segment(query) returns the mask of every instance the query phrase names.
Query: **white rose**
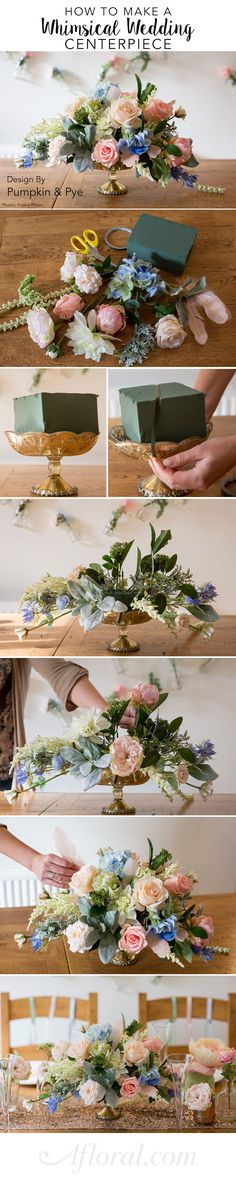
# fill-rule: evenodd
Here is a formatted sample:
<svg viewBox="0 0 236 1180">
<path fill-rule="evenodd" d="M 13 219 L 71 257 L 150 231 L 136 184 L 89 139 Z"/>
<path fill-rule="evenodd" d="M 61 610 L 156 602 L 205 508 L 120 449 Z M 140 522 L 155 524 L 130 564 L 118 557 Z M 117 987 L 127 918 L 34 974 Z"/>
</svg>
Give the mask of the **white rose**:
<svg viewBox="0 0 236 1180">
<path fill-rule="evenodd" d="M 69 925 L 66 930 L 66 935 L 69 946 L 72 953 L 77 953 L 75 952 L 84 953 L 86 950 L 86 939 L 89 932 L 90 934 L 90 929 L 88 925 L 78 920 L 74 923 Z"/>
<path fill-rule="evenodd" d="M 90 1078 L 80 1086 L 80 1097 L 86 1106 L 94 1105 L 101 1101 L 104 1097 L 105 1093 L 105 1088 L 95 1081 Z"/>
<path fill-rule="evenodd" d="M 164 886 L 162 881 L 158 877 L 152 876 L 143 876 L 143 877 L 135 879 L 133 893 L 133 897 L 136 908 L 159 909 L 168 897 L 168 893 Z"/>
<path fill-rule="evenodd" d="M 44 348 L 54 340 L 55 332 L 54 324 L 48 312 L 42 307 L 37 308 L 35 307 L 27 314 L 27 324 L 30 336 L 34 343 L 38 344 L 39 348 Z"/>
<path fill-rule="evenodd" d="M 66 140 L 64 135 L 60 134 L 49 142 L 49 153 L 47 163 L 47 167 L 51 167 L 56 164 L 62 162 L 62 157 L 60 157 L 60 148 L 65 144 Z"/>
<path fill-rule="evenodd" d="M 22 1057 L 17 1054 L 13 1054 L 12 1067 L 12 1071 L 15 1079 L 20 1081 L 21 1080 L 26 1080 L 30 1076 L 31 1070 L 31 1065 L 25 1061 Z"/>
<path fill-rule="evenodd" d="M 102 278 L 92 266 L 88 266 L 82 263 L 82 264 L 77 265 L 74 275 L 76 285 L 79 291 L 86 294 L 96 294 L 102 285 Z"/>
</svg>

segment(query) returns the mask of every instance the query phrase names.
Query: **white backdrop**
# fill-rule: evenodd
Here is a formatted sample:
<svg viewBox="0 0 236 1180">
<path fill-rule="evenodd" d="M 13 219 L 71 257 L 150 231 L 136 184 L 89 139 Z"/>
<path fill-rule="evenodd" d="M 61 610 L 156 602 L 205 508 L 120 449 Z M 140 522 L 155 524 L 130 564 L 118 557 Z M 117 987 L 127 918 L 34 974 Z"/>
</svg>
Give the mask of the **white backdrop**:
<svg viewBox="0 0 236 1180">
<path fill-rule="evenodd" d="M 192 741 L 196 742 L 209 736 L 215 746 L 216 754 L 212 764 L 219 776 L 214 785 L 214 793 L 226 794 L 235 791 L 235 757 L 232 736 L 235 724 L 236 680 L 235 660 L 231 659 L 212 659 L 208 661 L 186 658 L 173 661 L 163 658 L 150 659 L 136 656 L 135 661 L 123 656 L 87 659 L 86 664 L 91 681 L 99 691 L 107 696 L 121 684 L 129 687 L 141 680 L 147 682 L 150 672 L 159 679 L 162 689 L 170 693 L 161 711 L 161 715 L 171 721 L 175 715 L 183 715 L 183 726 L 188 729 Z M 71 724 L 71 714 L 48 710 L 48 702 L 53 696 L 51 688 L 36 671 L 32 669 L 25 713 L 26 738 L 29 742 L 39 733 L 43 736 L 58 736 Z M 63 792 L 77 792 L 77 780 L 69 774 L 62 779 Z M 51 791 L 58 791 L 58 779 L 47 788 Z M 157 788 L 149 784 L 148 789 L 156 795 Z"/>
<path fill-rule="evenodd" d="M 45 459 L 38 458 L 34 460 L 24 457 L 12 448 L 4 432 L 15 429 L 13 399 L 39 392 L 64 393 L 80 393 L 84 395 L 91 392 L 98 395 L 98 418 L 100 434 L 94 448 L 84 455 L 67 457 L 64 461 L 68 466 L 78 464 L 78 470 L 82 466 L 105 464 L 106 456 L 106 374 L 104 370 L 92 372 L 89 368 L 81 369 L 59 368 L 56 372 L 52 369 L 43 368 L 39 385 L 32 387 L 33 378 L 37 373 L 37 369 L 15 368 L 0 368 L 0 463 L 23 465 L 26 471 L 29 464 L 36 462 L 44 468 L 46 475 L 47 465 Z"/>
<path fill-rule="evenodd" d="M 204 503 L 196 499 L 170 501 L 160 522 L 156 520 L 156 506 L 146 510 L 144 520 L 133 514 L 140 511 L 140 501 L 131 501 L 131 514 L 123 517 L 118 530 L 111 537 L 103 534 L 112 511 L 119 501 L 101 499 L 96 501 L 96 513 L 92 499 L 71 501 L 61 498 L 60 511 L 75 518 L 80 529 L 80 540 L 73 544 L 64 529 L 54 528 L 57 509 L 55 505 L 43 501 L 31 502 L 28 514 L 29 528 L 12 527 L 13 505 L 11 501 L 0 503 L 0 530 L 2 550 L 5 556 L 0 575 L 0 595 L 1 609 L 15 609 L 25 588 L 38 580 L 49 571 L 55 575 L 67 575 L 78 565 L 100 560 L 118 537 L 126 541 L 134 537 L 134 543 L 126 562 L 126 572 L 134 571 L 136 560 L 136 544 L 144 551 L 149 549 L 150 537 L 149 516 L 157 529 L 164 527 L 172 529 L 172 540 L 168 549 L 169 554 L 177 551 L 179 560 L 185 570 L 191 569 L 192 574 L 198 585 L 211 581 L 216 585 L 218 593 L 217 608 L 220 614 L 235 615 L 236 553 L 234 542 L 236 519 L 236 503 L 232 501 L 207 499 Z"/>
<path fill-rule="evenodd" d="M 154 369 L 143 369 L 139 376 L 137 369 L 133 368 L 127 370 L 124 377 L 119 369 L 108 369 L 108 409 L 109 417 L 120 417 L 120 411 L 119 390 L 123 387 L 133 388 L 140 383 L 144 386 L 155 383 L 170 382 L 180 382 L 187 385 L 191 388 L 194 386 L 199 370 L 195 369 L 178 369 L 172 368 L 167 371 L 166 368 L 159 367 Z M 217 416 L 222 415 L 231 415 L 236 413 L 236 373 L 229 370 L 229 383 L 216 411 Z"/>
<path fill-rule="evenodd" d="M 58 820 L 49 816 L 44 816 L 43 823 L 39 823 L 38 817 L 18 817 L 7 819 L 8 830 L 43 854 L 55 850 L 54 833 L 58 827 L 67 834 L 77 850 L 82 863 L 96 864 L 98 847 L 130 848 L 138 852 L 143 861 L 148 859 L 148 850 L 147 837 L 151 837 L 156 853 L 163 847 L 170 851 L 185 873 L 192 870 L 199 880 L 194 888 L 194 894 L 235 892 L 236 886 L 236 818 L 178 817 L 156 818 L 144 817 L 63 817 Z M 1 856 L 0 879 L 29 877 L 29 872 L 10 859 Z"/>
<path fill-rule="evenodd" d="M 188 113 L 183 125 L 180 121 L 180 134 L 193 137 L 195 155 L 211 158 L 235 158 L 235 96 L 231 85 L 218 76 L 218 70 L 222 65 L 235 68 L 235 52 L 189 52 L 153 53 L 151 62 L 144 76 L 144 80 L 153 81 L 158 87 L 159 97 L 166 102 L 175 99 L 178 106 L 183 106 Z M 32 83 L 14 78 L 14 65 L 5 55 L 1 55 L 0 103 L 4 116 L 2 123 L 0 149 L 2 155 L 11 154 L 28 129 L 29 125 L 62 112 L 75 95 L 91 93 L 102 65 L 111 55 L 106 53 L 89 51 L 85 53 L 61 52 L 36 53 L 31 68 Z M 53 80 L 51 75 L 54 67 L 72 72 L 78 79 L 67 88 L 63 82 Z M 132 90 L 135 84 L 134 74 L 131 70 L 127 73 L 120 71 L 114 75 L 114 80 L 126 90 Z M 130 54 L 122 55 L 128 60 Z"/>
</svg>

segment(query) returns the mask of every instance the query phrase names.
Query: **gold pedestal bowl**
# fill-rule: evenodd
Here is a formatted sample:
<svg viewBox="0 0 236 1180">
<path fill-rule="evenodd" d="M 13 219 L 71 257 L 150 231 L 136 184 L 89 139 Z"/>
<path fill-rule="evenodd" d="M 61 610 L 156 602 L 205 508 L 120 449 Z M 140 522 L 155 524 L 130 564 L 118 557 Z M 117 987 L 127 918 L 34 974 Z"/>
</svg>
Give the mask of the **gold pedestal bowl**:
<svg viewBox="0 0 236 1180">
<path fill-rule="evenodd" d="M 113 611 L 106 614 L 103 620 L 103 624 L 116 625 L 118 632 L 117 638 L 107 645 L 107 649 L 112 652 L 120 654 L 128 654 L 136 652 L 141 649 L 139 643 L 130 639 L 127 633 L 128 627 L 134 625 L 139 625 L 150 621 L 148 613 L 136 610 L 128 610 L 123 614 L 119 614 Z"/>
<path fill-rule="evenodd" d="M 184 440 L 179 443 L 171 442 L 167 441 L 159 442 L 153 445 L 145 443 L 136 443 L 128 438 L 122 425 L 118 425 L 111 428 L 109 432 L 109 440 L 113 445 L 130 458 L 143 461 L 152 455 L 161 461 L 174 455 L 193 448 L 204 442 L 204 438 L 192 437 Z M 179 490 L 172 490 L 162 481 L 158 475 L 150 474 L 138 481 L 138 490 L 140 494 L 151 499 L 154 499 L 161 496 L 175 497 L 186 495 L 186 493 Z M 206 439 L 210 435 L 213 424 L 209 422 L 206 429 Z"/>
<path fill-rule="evenodd" d="M 98 186 L 98 192 L 105 196 L 110 197 L 118 197 L 123 195 L 128 192 L 127 185 L 117 179 L 117 171 L 115 167 L 114 169 L 110 170 L 108 174 L 108 179 L 105 183 Z"/>
<path fill-rule="evenodd" d="M 101 786 L 109 787 L 112 791 L 113 799 L 107 806 L 102 808 L 102 814 L 111 815 L 129 815 L 137 813 L 135 807 L 130 805 L 126 804 L 123 796 L 123 792 L 126 787 L 133 787 L 142 785 L 148 781 L 150 775 L 140 767 L 137 772 L 130 775 L 125 779 L 119 776 L 113 776 L 110 769 L 103 772 L 101 780 Z"/>
<path fill-rule="evenodd" d="M 89 430 L 79 434 L 68 431 L 60 431 L 50 434 L 39 432 L 31 432 L 23 434 L 11 431 L 5 431 L 6 436 L 12 448 L 21 454 L 33 457 L 45 457 L 48 461 L 48 478 L 39 485 L 32 487 L 31 491 L 33 495 L 44 497 L 58 497 L 77 496 L 79 492 L 78 487 L 68 484 L 61 475 L 61 461 L 64 456 L 79 455 L 87 453 L 96 443 L 98 436 Z"/>
</svg>

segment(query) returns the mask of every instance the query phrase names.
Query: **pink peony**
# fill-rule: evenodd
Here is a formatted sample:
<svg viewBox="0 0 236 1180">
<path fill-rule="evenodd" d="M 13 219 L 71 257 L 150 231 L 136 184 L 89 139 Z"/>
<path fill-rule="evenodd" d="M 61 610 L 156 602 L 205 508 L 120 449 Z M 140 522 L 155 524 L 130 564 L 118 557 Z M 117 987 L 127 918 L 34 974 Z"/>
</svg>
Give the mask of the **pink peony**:
<svg viewBox="0 0 236 1180">
<path fill-rule="evenodd" d="M 174 894 L 178 894 L 182 895 L 186 894 L 190 892 L 192 888 L 192 881 L 191 877 L 180 874 L 178 874 L 165 879 L 165 885 L 167 890 L 170 895 Z"/>
<path fill-rule="evenodd" d="M 157 705 L 159 698 L 159 690 L 155 685 L 147 684 L 140 682 L 132 689 L 130 700 L 132 705 L 141 704 L 146 705 L 149 709 L 153 709 Z"/>
<path fill-rule="evenodd" d="M 178 166 L 186 163 L 189 161 L 192 154 L 192 141 L 188 138 L 181 137 L 175 136 L 171 142 L 178 148 L 181 153 L 178 157 L 173 154 L 173 158 L 170 154 L 169 156 L 170 161 Z"/>
<path fill-rule="evenodd" d="M 141 745 L 136 739 L 132 738 L 129 735 L 124 737 L 116 738 L 111 747 L 111 769 L 113 774 L 126 778 L 131 774 L 135 774 L 140 766 L 143 759 L 143 749 Z"/>
<path fill-rule="evenodd" d="M 230 1064 L 235 1061 L 236 1057 L 236 1049 L 232 1048 L 226 1048 L 220 1052 L 219 1055 L 219 1060 L 221 1064 Z"/>
<path fill-rule="evenodd" d="M 135 1077 L 127 1077 L 122 1080 L 120 1087 L 120 1096 L 127 1099 L 132 1099 L 136 1097 L 140 1087 L 138 1079 L 134 1076 Z"/>
<path fill-rule="evenodd" d="M 148 1052 L 152 1052 L 156 1054 L 160 1054 L 162 1051 L 163 1047 L 163 1043 L 160 1038 L 154 1036 L 149 1038 L 145 1038 L 144 1043 L 145 1047 L 150 1051 Z"/>
<path fill-rule="evenodd" d="M 151 97 L 148 101 L 143 110 L 144 117 L 145 121 L 158 122 L 173 117 L 173 112 L 174 100 L 168 103 L 166 103 L 158 99 L 158 97 Z"/>
<path fill-rule="evenodd" d="M 125 329 L 126 325 L 126 316 L 122 305 L 118 304 L 117 305 L 101 304 L 96 313 L 96 326 L 98 330 L 105 334 L 113 336 Z"/>
<path fill-rule="evenodd" d="M 147 944 L 145 932 L 140 925 L 129 926 L 124 927 L 118 945 L 120 950 L 122 950 L 129 955 L 138 955 L 145 948 Z"/>
<path fill-rule="evenodd" d="M 100 165 L 108 169 L 112 168 L 117 162 L 119 158 L 119 152 L 116 141 L 112 136 L 110 139 L 101 139 L 95 146 L 91 158 L 98 165 Z"/>
<path fill-rule="evenodd" d="M 82 311 L 84 307 L 84 303 L 80 296 L 72 293 L 70 294 L 65 294 L 61 297 L 59 299 L 55 305 L 53 310 L 53 314 L 56 318 L 64 320 L 70 320 L 73 316 L 76 311 Z"/>
<path fill-rule="evenodd" d="M 211 1091 L 209 1085 L 206 1083 L 199 1083 L 199 1085 L 195 1085 L 186 1090 L 185 1097 L 185 1101 L 188 1109 L 195 1111 L 203 1111 L 207 1109 L 211 1102 Z"/>
</svg>

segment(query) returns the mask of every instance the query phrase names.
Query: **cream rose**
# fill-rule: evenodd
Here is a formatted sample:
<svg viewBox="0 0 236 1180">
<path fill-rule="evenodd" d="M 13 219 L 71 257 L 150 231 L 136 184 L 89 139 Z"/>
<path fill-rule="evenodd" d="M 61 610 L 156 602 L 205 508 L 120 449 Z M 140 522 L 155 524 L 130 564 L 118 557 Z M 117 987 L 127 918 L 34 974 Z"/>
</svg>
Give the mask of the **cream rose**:
<svg viewBox="0 0 236 1180">
<path fill-rule="evenodd" d="M 66 930 L 66 935 L 69 947 L 72 953 L 84 953 L 86 950 L 86 943 L 87 935 L 91 933 L 91 928 L 84 923 L 79 920 L 69 925 Z"/>
<path fill-rule="evenodd" d="M 220 1061 L 220 1053 L 225 1049 L 225 1045 L 222 1040 L 215 1038 L 201 1038 L 196 1041 L 191 1040 L 189 1044 L 189 1052 L 194 1058 L 194 1060 L 206 1066 L 218 1068 Z"/>
<path fill-rule="evenodd" d="M 110 110 L 110 122 L 112 126 L 117 127 L 135 127 L 138 125 L 140 116 L 140 110 L 137 97 L 130 94 L 123 93 L 116 101 L 111 103 Z"/>
<path fill-rule="evenodd" d="M 75 1044 L 69 1045 L 68 1050 L 68 1056 L 74 1059 L 79 1063 L 83 1063 L 85 1061 L 88 1051 L 90 1047 L 90 1041 L 85 1037 L 81 1037 Z"/>
<path fill-rule="evenodd" d="M 141 910 L 144 908 L 157 910 L 156 909 L 160 908 L 168 897 L 168 893 L 161 880 L 157 877 L 149 875 L 138 878 L 135 879 L 133 893 L 134 903 L 137 909 Z"/>
<path fill-rule="evenodd" d="M 186 333 L 179 322 L 175 315 L 170 314 L 165 316 L 161 319 L 160 319 L 156 325 L 156 342 L 158 347 L 174 349 L 180 347 L 186 337 Z"/>
<path fill-rule="evenodd" d="M 89 894 L 92 890 L 94 881 L 98 874 L 98 871 L 94 865 L 87 865 L 82 866 L 78 871 L 74 873 L 71 879 L 70 887 L 74 893 L 75 892 L 78 897 L 83 896 Z"/>
<path fill-rule="evenodd" d="M 127 1065 L 142 1065 L 148 1059 L 149 1055 L 149 1049 L 145 1046 L 144 1042 L 137 1040 L 133 1039 L 128 1041 L 124 1046 L 124 1059 Z"/>
</svg>

